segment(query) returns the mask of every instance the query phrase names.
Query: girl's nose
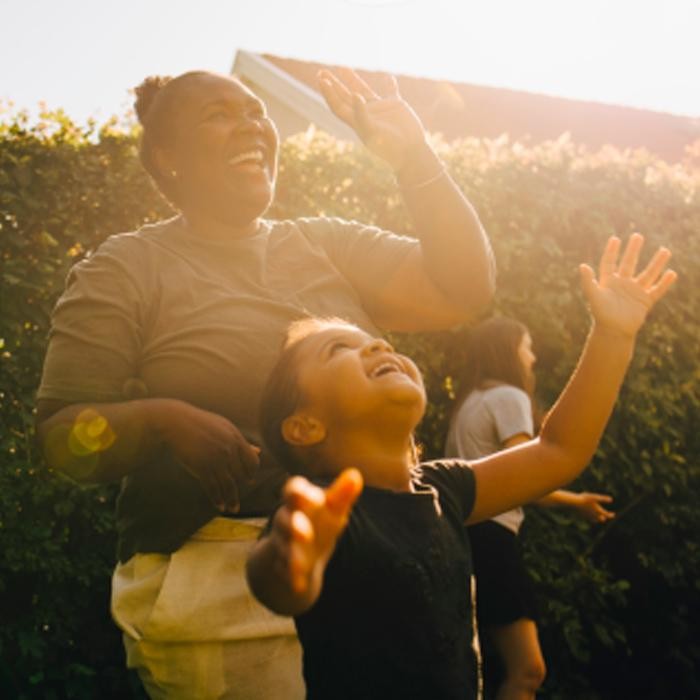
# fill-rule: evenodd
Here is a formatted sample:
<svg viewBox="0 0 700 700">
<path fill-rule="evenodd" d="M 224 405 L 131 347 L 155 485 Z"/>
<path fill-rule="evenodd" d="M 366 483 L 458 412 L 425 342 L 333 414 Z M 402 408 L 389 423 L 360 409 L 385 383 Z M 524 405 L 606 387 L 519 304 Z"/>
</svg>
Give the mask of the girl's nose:
<svg viewBox="0 0 700 700">
<path fill-rule="evenodd" d="M 393 347 L 387 341 L 382 338 L 374 338 L 365 345 L 363 349 L 363 353 L 368 355 L 383 352 L 393 353 L 394 351 Z"/>
</svg>

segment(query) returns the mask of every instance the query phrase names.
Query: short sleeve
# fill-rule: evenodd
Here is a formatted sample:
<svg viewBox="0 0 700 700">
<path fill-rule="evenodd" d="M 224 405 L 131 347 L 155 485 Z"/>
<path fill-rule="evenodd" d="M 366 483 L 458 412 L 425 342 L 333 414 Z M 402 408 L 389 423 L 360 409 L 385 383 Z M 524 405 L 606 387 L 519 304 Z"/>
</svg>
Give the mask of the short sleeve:
<svg viewBox="0 0 700 700">
<path fill-rule="evenodd" d="M 122 400 L 124 381 L 136 375 L 142 342 L 142 308 L 141 297 L 133 281 L 129 263 L 115 252 L 120 248 L 108 240 L 89 258 L 77 264 L 68 275 L 65 292 L 59 299 L 53 312 L 51 330 L 38 394 L 38 399 L 55 399 L 69 402 Z"/>
<path fill-rule="evenodd" d="M 377 227 L 337 218 L 306 218 L 297 222 L 305 236 L 310 240 L 322 246 L 332 263 L 357 291 L 363 303 L 367 303 L 375 292 L 383 287 L 387 280 L 409 253 L 420 245 L 418 240 L 390 232 Z"/>
<path fill-rule="evenodd" d="M 510 386 L 501 386 L 489 391 L 485 401 L 492 416 L 498 440 L 502 444 L 512 437 L 519 434 L 525 434 L 532 438 L 534 431 L 531 402 L 526 392 L 516 387 Z"/>
<path fill-rule="evenodd" d="M 444 505 L 452 505 L 459 522 L 467 520 L 473 509 L 476 497 L 476 481 L 472 468 L 466 460 L 456 459 L 444 459 L 423 463 L 417 468 L 421 481 L 436 487 Z"/>
</svg>

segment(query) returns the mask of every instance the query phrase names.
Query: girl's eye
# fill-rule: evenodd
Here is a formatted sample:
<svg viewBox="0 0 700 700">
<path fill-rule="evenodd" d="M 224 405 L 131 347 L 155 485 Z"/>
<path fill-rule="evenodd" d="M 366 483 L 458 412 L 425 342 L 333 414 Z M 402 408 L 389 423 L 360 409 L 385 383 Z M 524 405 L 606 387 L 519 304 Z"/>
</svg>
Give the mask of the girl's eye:
<svg viewBox="0 0 700 700">
<path fill-rule="evenodd" d="M 329 353 L 330 357 L 340 350 L 344 349 L 348 349 L 350 346 L 346 342 L 342 341 L 336 341 L 330 346 Z"/>
</svg>

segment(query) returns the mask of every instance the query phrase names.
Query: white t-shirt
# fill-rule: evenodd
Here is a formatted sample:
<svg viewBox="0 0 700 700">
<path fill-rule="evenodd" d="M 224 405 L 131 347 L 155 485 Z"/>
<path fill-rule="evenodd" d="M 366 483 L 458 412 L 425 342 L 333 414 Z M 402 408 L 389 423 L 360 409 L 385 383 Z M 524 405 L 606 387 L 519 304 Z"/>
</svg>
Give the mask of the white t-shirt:
<svg viewBox="0 0 700 700">
<path fill-rule="evenodd" d="M 481 390 L 476 390 L 470 393 L 460 407 L 451 423 L 447 437 L 445 452 L 447 457 L 456 457 L 471 460 L 478 459 L 503 449 L 503 443 L 515 435 L 524 434 L 532 437 L 534 433 L 531 402 L 526 392 L 519 388 L 504 384 Z M 524 517 L 523 509 L 519 507 L 498 515 L 492 519 L 517 534 Z"/>
</svg>

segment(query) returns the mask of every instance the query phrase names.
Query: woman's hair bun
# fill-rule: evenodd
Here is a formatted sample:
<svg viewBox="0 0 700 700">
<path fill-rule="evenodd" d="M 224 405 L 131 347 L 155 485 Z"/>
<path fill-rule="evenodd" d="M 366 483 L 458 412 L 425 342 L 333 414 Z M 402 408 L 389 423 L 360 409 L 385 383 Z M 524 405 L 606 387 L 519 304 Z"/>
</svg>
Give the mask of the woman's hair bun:
<svg viewBox="0 0 700 700">
<path fill-rule="evenodd" d="M 139 122 L 143 125 L 147 117 L 149 111 L 157 95 L 164 86 L 171 80 L 171 76 L 149 76 L 139 85 L 134 90 L 136 97 L 134 106 Z"/>
</svg>

